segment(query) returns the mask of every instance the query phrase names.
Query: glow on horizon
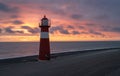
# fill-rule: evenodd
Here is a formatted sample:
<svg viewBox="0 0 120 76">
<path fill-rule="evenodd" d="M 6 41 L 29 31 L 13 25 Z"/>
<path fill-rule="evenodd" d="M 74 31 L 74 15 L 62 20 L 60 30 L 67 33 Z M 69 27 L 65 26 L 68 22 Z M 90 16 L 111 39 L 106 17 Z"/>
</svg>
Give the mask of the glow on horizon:
<svg viewBox="0 0 120 76">
<path fill-rule="evenodd" d="M 86 37 L 82 37 L 76 36 L 72 37 L 74 36 L 64 36 L 64 39 L 63 36 L 51 36 L 50 34 L 50 41 L 119 41 L 119 37 L 113 40 L 113 38 L 100 38 L 98 37 L 99 38 L 95 37 L 97 38 L 90 37 L 92 38 Z M 38 36 L 1 36 L 0 39 L 1 41 L 0 42 L 39 42 L 40 41 L 40 37 Z"/>
</svg>

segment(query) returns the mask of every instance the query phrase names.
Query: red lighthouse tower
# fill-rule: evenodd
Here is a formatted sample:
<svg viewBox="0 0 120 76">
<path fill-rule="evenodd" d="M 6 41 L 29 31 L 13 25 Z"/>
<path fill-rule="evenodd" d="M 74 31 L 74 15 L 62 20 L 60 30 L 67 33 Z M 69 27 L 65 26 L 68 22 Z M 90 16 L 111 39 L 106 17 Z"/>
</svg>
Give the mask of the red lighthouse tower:
<svg viewBox="0 0 120 76">
<path fill-rule="evenodd" d="M 49 35 L 49 28 L 50 26 L 49 21 L 46 17 L 45 15 L 44 18 L 41 19 L 41 24 L 39 26 L 41 29 L 40 38 L 40 42 L 39 55 L 39 59 L 42 60 L 50 60 L 50 48 Z"/>
</svg>

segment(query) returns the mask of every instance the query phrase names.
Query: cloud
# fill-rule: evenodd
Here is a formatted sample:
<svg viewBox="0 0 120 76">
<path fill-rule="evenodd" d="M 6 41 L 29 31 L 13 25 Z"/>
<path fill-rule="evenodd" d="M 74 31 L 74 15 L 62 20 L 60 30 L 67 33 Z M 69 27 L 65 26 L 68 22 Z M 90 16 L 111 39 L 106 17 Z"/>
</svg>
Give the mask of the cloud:
<svg viewBox="0 0 120 76">
<path fill-rule="evenodd" d="M 80 25 L 77 27 L 80 29 L 84 29 L 86 28 Z"/>
<path fill-rule="evenodd" d="M 79 24 L 76 24 L 72 25 L 68 25 L 67 28 L 70 29 L 75 29 L 76 28 L 80 30 L 81 29 L 85 29 L 85 26 L 83 26 Z"/>
<path fill-rule="evenodd" d="M 67 31 L 69 30 L 62 29 L 58 31 L 62 34 L 71 34 Z"/>
<path fill-rule="evenodd" d="M 95 26 L 97 24 L 91 23 L 87 23 L 84 25 L 91 26 Z"/>
<path fill-rule="evenodd" d="M 93 30 L 89 30 L 89 33 L 92 34 L 96 35 L 105 36 L 105 35 L 100 32 L 95 31 Z"/>
<path fill-rule="evenodd" d="M 72 31 L 72 34 L 76 35 L 81 33 L 78 31 Z"/>
<path fill-rule="evenodd" d="M 79 29 L 76 29 L 74 26 L 70 25 L 69 25 L 65 27 L 58 25 L 60 26 L 54 26 L 50 28 L 50 33 L 53 34 L 57 31 L 62 34 L 71 34 L 75 35 L 82 34 L 87 34 L 83 32 L 79 32 Z M 82 25 L 81 28 L 83 28 Z M 71 29 L 71 31 L 68 30 Z M 77 28 L 79 27 L 78 25 Z"/>
<path fill-rule="evenodd" d="M 115 27 L 110 30 L 116 32 L 120 33 L 120 27 Z"/>
<path fill-rule="evenodd" d="M 54 26 L 50 28 L 50 33 L 52 33 L 52 34 L 56 31 L 58 31 L 62 29 L 62 26 Z"/>
<path fill-rule="evenodd" d="M 52 11 L 54 14 L 58 14 L 63 15 L 64 14 L 65 15 L 66 14 L 64 10 L 60 8 L 53 8 Z"/>
<path fill-rule="evenodd" d="M 19 16 L 17 15 L 13 15 L 9 17 L 14 19 L 15 18 L 19 18 Z"/>
<path fill-rule="evenodd" d="M 77 20 L 78 19 L 82 19 L 83 17 L 83 15 L 77 14 L 73 14 L 70 16 L 72 19 L 76 19 Z"/>
<path fill-rule="evenodd" d="M 28 32 L 33 33 L 31 34 L 39 33 L 39 28 L 32 28 L 28 26 L 21 26 L 22 29 L 26 29 Z"/>
<path fill-rule="evenodd" d="M 0 2 L 0 11 L 8 13 L 7 12 L 9 13 L 10 12 L 17 12 L 18 10 L 18 8 L 16 7 L 12 7 L 6 4 Z"/>
<path fill-rule="evenodd" d="M 0 33 L 2 33 L 2 29 L 0 27 Z"/>
<path fill-rule="evenodd" d="M 71 29 L 75 29 L 74 28 L 72 25 L 68 25 L 67 28 Z"/>
<path fill-rule="evenodd" d="M 60 5 L 54 5 L 56 4 L 50 5 L 49 4 L 46 6 L 40 6 L 40 9 L 44 10 L 48 10 L 47 11 L 52 13 L 56 15 L 56 14 L 59 15 L 64 15 L 62 14 L 66 15 L 66 13 L 64 9 L 60 7 L 62 6 Z"/>
<path fill-rule="evenodd" d="M 62 34 L 70 34 L 68 30 L 64 29 L 64 27 L 62 26 L 55 26 L 50 29 L 50 33 L 52 33 L 52 34 L 57 31 L 58 31 Z"/>
<path fill-rule="evenodd" d="M 35 29 L 29 29 L 28 31 L 34 34 L 35 33 L 39 33 L 39 29 L 37 28 L 33 28 Z"/>
<path fill-rule="evenodd" d="M 94 17 L 94 18 L 98 20 L 102 20 L 109 19 L 111 17 L 106 14 L 102 14 L 104 15 L 98 15 Z"/>
<path fill-rule="evenodd" d="M 14 20 L 16 21 L 12 21 L 12 23 L 17 25 L 22 24 L 23 24 L 25 23 L 19 20 Z"/>
<path fill-rule="evenodd" d="M 15 33 L 19 33 L 23 34 L 25 32 L 21 31 L 14 31 Z"/>
<path fill-rule="evenodd" d="M 14 27 L 9 26 L 11 27 L 6 27 L 5 30 L 7 33 L 13 33 L 15 32 L 11 29 Z"/>
<path fill-rule="evenodd" d="M 12 21 L 8 19 L 9 20 L 4 20 L 0 22 L 4 24 L 10 24 L 8 23 L 12 24 L 11 23 L 15 25 L 19 25 L 24 24 L 24 22 L 20 20 L 14 20 Z"/>
<path fill-rule="evenodd" d="M 33 29 L 31 27 L 27 26 L 21 26 L 21 28 L 26 29 Z"/>
<path fill-rule="evenodd" d="M 106 27 L 102 27 L 101 30 L 105 32 L 115 32 L 120 33 L 120 27 L 108 27 L 110 28 Z"/>
<path fill-rule="evenodd" d="M 8 33 L 14 34 L 19 33 L 25 33 L 22 31 L 15 31 L 11 29 L 15 28 L 11 26 L 9 27 L 4 28 L 5 32 Z"/>
</svg>

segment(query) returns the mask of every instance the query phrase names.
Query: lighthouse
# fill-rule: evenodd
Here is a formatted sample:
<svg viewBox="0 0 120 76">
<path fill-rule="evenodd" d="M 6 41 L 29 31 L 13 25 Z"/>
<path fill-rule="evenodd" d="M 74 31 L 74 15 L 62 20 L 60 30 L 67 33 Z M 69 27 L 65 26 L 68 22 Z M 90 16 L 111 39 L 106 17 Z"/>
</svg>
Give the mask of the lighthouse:
<svg viewBox="0 0 120 76">
<path fill-rule="evenodd" d="M 50 60 L 50 45 L 49 36 L 49 32 L 50 22 L 46 16 L 44 16 L 41 20 L 40 25 L 39 23 L 40 30 L 41 28 L 40 35 L 40 41 L 39 54 L 39 60 Z"/>
</svg>

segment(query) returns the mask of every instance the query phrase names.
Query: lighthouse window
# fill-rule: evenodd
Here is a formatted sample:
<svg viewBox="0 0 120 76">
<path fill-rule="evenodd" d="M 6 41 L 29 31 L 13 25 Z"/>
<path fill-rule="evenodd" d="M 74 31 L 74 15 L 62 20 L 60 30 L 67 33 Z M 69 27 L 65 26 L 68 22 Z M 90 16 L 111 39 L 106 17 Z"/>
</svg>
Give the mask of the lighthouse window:
<svg viewBox="0 0 120 76">
<path fill-rule="evenodd" d="M 48 20 L 43 20 L 43 25 L 48 25 Z"/>
</svg>

